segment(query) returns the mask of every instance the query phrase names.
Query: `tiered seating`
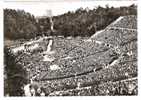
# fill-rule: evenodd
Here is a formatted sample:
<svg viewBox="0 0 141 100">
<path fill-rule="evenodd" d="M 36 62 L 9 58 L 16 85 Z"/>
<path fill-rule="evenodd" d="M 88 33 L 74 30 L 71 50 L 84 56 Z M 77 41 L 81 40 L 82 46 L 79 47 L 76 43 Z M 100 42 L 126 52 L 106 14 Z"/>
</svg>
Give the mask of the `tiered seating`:
<svg viewBox="0 0 141 100">
<path fill-rule="evenodd" d="M 107 93 L 105 92 L 107 88 L 112 88 L 112 85 L 108 84 L 115 84 L 113 82 L 118 81 L 125 79 L 137 77 L 137 31 L 135 30 L 130 30 L 125 28 L 131 28 L 136 29 L 136 25 L 126 25 L 127 24 L 131 24 L 130 20 L 131 21 L 136 21 L 136 17 L 132 16 L 128 16 L 130 17 L 124 17 L 119 21 L 114 24 L 116 28 L 113 28 L 112 24 L 106 29 L 101 33 L 92 38 L 91 37 L 92 42 L 87 42 L 82 38 L 73 38 L 69 39 L 65 38 L 61 38 L 53 37 L 54 44 L 53 45 L 53 49 L 55 52 L 54 56 L 55 60 L 52 62 L 44 62 L 42 53 L 38 52 L 33 53 L 29 55 L 28 54 L 24 54 L 22 59 L 21 60 L 25 67 L 30 70 L 29 74 L 31 78 L 35 75 L 40 74 L 33 80 L 39 83 L 41 87 L 42 87 L 46 90 L 46 94 L 48 94 L 54 91 L 64 91 L 71 89 L 75 89 L 78 87 L 78 83 L 80 83 L 80 87 L 96 86 L 99 84 L 103 84 L 103 83 L 107 84 L 109 85 L 100 85 L 98 86 L 99 92 L 98 94 L 93 94 L 95 93 L 89 91 L 89 89 L 86 89 L 86 93 L 83 92 L 82 93 L 77 90 L 77 94 L 73 93 L 67 95 L 89 95 L 89 93 L 92 95 L 110 95 L 110 92 Z M 41 47 L 45 47 L 47 45 L 47 41 L 45 39 L 44 41 L 40 41 L 39 43 Z M 49 66 L 54 65 L 54 64 L 59 66 L 59 69 L 55 70 L 51 70 Z M 103 89 L 105 89 L 104 92 L 100 92 Z M 122 27 L 126 29 L 123 29 L 118 27 Z M 93 89 L 94 92 L 97 89 Z M 128 27 L 123 27 L 123 26 L 127 26 Z M 116 82 L 115 85 L 117 88 L 116 84 Z M 132 23 L 135 24 L 135 22 Z"/>
<path fill-rule="evenodd" d="M 137 29 L 137 16 L 133 15 L 129 15 L 131 16 L 123 16 L 123 18 L 119 21 L 115 23 L 108 26 L 109 27 L 117 27 L 126 28 L 133 29 Z"/>
<path fill-rule="evenodd" d="M 116 95 L 137 95 L 138 91 L 137 90 L 137 78 L 130 78 L 132 79 L 127 79 L 119 81 L 113 82 L 108 82 L 102 83 L 98 85 L 94 85 L 87 87 L 83 87 L 78 89 L 78 88 L 66 90 L 64 91 L 58 91 L 50 93 L 49 96 L 73 96 L 71 95 L 76 96 L 89 96 L 93 95 L 97 96 L 102 95 L 113 95 L 111 96 Z"/>
</svg>

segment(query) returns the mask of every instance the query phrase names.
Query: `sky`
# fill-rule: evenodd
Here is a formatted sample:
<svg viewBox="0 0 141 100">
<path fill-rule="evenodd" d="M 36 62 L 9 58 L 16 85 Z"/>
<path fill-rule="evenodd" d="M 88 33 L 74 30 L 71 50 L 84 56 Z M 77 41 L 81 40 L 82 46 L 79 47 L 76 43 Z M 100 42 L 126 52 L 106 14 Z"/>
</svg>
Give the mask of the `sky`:
<svg viewBox="0 0 141 100">
<path fill-rule="evenodd" d="M 128 6 L 134 3 L 137 4 L 137 1 L 85 1 L 87 0 L 79 1 L 74 1 L 69 0 L 68 2 L 5 2 L 4 4 L 4 8 L 19 9 L 26 10 L 24 11 L 29 12 L 35 16 L 46 16 L 47 14 L 47 10 L 52 10 L 52 16 L 55 16 L 60 15 L 69 11 L 74 11 L 79 8 L 81 7 L 84 8 L 89 7 L 87 8 L 92 9 L 98 6 L 99 5 L 103 7 L 108 4 L 110 6 L 117 7 L 124 6 Z"/>
</svg>

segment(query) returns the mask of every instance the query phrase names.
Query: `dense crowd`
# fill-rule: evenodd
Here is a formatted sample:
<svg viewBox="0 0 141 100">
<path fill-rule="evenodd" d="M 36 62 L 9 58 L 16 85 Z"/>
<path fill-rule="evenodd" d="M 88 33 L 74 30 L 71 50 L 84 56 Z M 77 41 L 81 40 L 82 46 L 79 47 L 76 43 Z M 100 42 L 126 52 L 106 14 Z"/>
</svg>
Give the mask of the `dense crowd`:
<svg viewBox="0 0 141 100">
<path fill-rule="evenodd" d="M 127 16 L 124 16 L 121 20 L 114 24 L 111 24 L 110 27 L 118 27 L 132 29 L 137 29 L 137 16 L 131 15 Z"/>
<path fill-rule="evenodd" d="M 44 92 L 46 95 L 51 93 L 55 91 L 61 91 L 61 90 L 65 91 L 70 89 L 74 89 L 82 87 L 94 86 L 98 86 L 99 92 L 96 92 L 96 89 L 93 89 L 94 93 L 90 95 L 116 95 L 115 91 L 119 91 L 116 93 L 120 95 L 125 94 L 118 92 L 121 90 L 115 90 L 120 87 L 118 81 L 125 80 L 125 79 L 137 77 L 137 31 L 133 30 L 135 31 L 125 29 L 123 30 L 119 29 L 115 29 L 109 28 L 111 29 L 106 29 L 101 33 L 97 35 L 93 38 L 91 38 L 91 41 L 84 41 L 88 38 L 82 38 L 78 37 L 76 38 L 72 37 L 66 38 L 52 37 L 53 43 L 52 49 L 55 53 L 51 55 L 55 57 L 55 60 L 51 62 L 47 62 L 43 61 L 44 52 L 46 51 L 46 48 L 48 44 L 48 40 L 43 40 L 39 42 L 39 46 L 41 47 L 43 51 L 41 52 L 38 51 L 29 53 L 25 52 L 21 52 L 19 55 L 20 62 L 27 70 L 29 75 L 29 79 L 31 79 L 36 82 L 43 88 L 44 88 Z M 112 88 L 112 85 L 99 85 L 100 84 L 114 84 L 113 81 L 118 83 L 115 83 L 115 89 L 113 93 L 109 90 L 101 90 L 107 88 Z M 52 66 L 53 65 L 58 65 L 59 69 L 55 70 L 51 70 L 50 66 Z M 93 92 L 89 92 L 83 93 L 86 91 L 84 90 L 85 91 L 81 93 L 81 92 L 76 95 L 87 95 Z M 138 83 L 133 84 L 136 86 L 137 84 Z M 127 88 L 126 92 L 129 92 Z M 133 94 L 137 94 L 136 92 Z M 72 94 L 70 95 L 74 95 L 76 94 Z M 126 19 L 129 17 L 125 18 Z M 126 93 L 129 94 L 131 93 Z"/>
<path fill-rule="evenodd" d="M 121 95 L 136 95 L 138 94 L 137 87 L 138 89 L 137 83 L 137 79 L 130 79 L 132 80 L 125 79 L 127 80 L 123 80 L 115 82 L 107 82 L 95 85 L 94 85 L 87 87 L 83 87 L 78 89 L 78 88 L 61 91 L 58 91 L 50 93 L 49 96 L 73 96 L 71 95 L 76 96 L 88 96 L 95 95 L 93 96 L 108 95 L 112 96 Z"/>
<path fill-rule="evenodd" d="M 87 48 L 88 49 L 84 49 L 80 47 L 77 47 L 70 52 L 69 55 L 72 56 L 73 54 L 73 58 L 72 59 L 60 60 L 60 59 L 50 63 L 48 62 L 43 62 L 42 59 L 42 54 L 34 54 L 33 52 L 32 56 L 27 54 L 27 59 L 26 56 L 23 63 L 25 63 L 29 64 L 30 74 L 31 78 L 37 74 L 37 72 L 38 70 L 40 75 L 37 77 L 36 77 L 34 81 L 42 81 L 46 84 L 45 86 L 42 84 L 45 89 L 47 94 L 54 91 L 59 90 L 63 90 L 71 88 L 76 88 L 77 86 L 78 80 L 82 80 L 81 81 L 82 86 L 89 85 L 93 84 L 93 82 L 101 82 L 106 80 L 106 81 L 110 80 L 111 81 L 119 79 L 119 80 L 123 78 L 134 77 L 137 72 L 136 61 L 133 59 L 127 56 L 120 58 L 120 63 L 116 65 L 111 67 L 112 66 L 108 67 L 108 64 L 111 59 L 112 61 L 112 56 L 109 55 L 112 55 L 114 53 L 109 47 L 108 50 L 100 53 L 96 53 L 93 55 L 90 54 L 93 53 L 92 48 L 96 49 L 98 50 L 102 50 L 103 46 L 99 48 L 102 48 L 100 49 L 98 48 L 99 46 L 96 47 L 88 46 L 84 42 L 83 47 L 87 46 Z M 60 66 L 61 69 L 59 70 L 50 70 L 48 66 L 52 65 L 54 63 Z M 82 52 L 80 55 L 79 54 L 77 51 L 78 51 L 81 50 Z M 82 58 L 82 54 L 85 55 L 90 55 L 88 56 L 83 56 Z M 89 50 L 89 52 L 87 52 L 84 50 Z M 57 55 L 58 57 L 63 55 Z M 33 59 L 31 60 L 26 60 L 28 59 Z M 127 61 L 132 61 L 130 62 L 125 62 Z M 134 55 L 135 57 L 133 58 L 136 58 L 136 56 Z M 99 58 L 96 57 L 100 56 L 99 57 Z M 40 63 L 37 62 L 41 61 L 40 62 Z M 66 47 L 68 50 L 67 46 Z M 76 55 L 78 54 L 79 56 Z M 38 59 L 37 57 L 38 55 Z M 83 68 L 82 66 L 83 64 Z M 79 75 L 80 73 L 80 77 Z"/>
</svg>

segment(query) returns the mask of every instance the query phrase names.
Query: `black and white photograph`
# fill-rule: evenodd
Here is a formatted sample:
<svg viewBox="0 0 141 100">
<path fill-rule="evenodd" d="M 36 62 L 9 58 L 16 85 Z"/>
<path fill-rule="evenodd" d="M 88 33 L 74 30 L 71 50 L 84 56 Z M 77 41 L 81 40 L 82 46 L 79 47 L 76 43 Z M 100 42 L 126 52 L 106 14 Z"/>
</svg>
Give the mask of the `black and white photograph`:
<svg viewBox="0 0 141 100">
<path fill-rule="evenodd" d="M 98 1 L 84 0 L 75 2 L 70 0 L 71 1 L 53 2 L 37 2 L 33 4 L 29 2 L 27 3 L 22 3 L 6 2 L 3 9 L 3 23 L 4 45 L 3 49 L 4 69 L 3 75 L 4 85 L 4 97 L 36 97 L 69 96 L 138 96 L 138 40 L 137 38 L 138 34 L 137 21 L 138 12 L 137 14 L 138 4 L 136 0 L 119 0 L 115 1 L 111 0 L 96 0 Z"/>
</svg>

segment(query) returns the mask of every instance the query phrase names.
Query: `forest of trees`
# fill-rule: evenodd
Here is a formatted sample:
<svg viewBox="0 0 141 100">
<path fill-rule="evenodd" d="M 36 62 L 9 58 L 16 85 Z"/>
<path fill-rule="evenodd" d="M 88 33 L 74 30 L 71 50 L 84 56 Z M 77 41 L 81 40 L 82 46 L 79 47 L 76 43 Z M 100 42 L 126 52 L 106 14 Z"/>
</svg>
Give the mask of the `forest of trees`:
<svg viewBox="0 0 141 100">
<path fill-rule="evenodd" d="M 128 7 L 118 7 L 120 8 L 109 7 L 107 4 L 105 8 L 100 6 L 91 10 L 88 8 L 84 8 L 86 9 L 80 8 L 78 9 L 74 12 L 69 12 L 62 15 L 56 16 L 55 16 L 52 18 L 54 23 L 54 32 L 52 33 L 50 29 L 50 22 L 48 17 L 44 18 L 40 18 L 36 19 L 33 15 L 22 10 L 4 9 L 4 34 L 5 38 L 12 39 L 28 39 L 33 38 L 37 36 L 47 35 L 66 36 L 90 36 L 95 33 L 95 32 L 104 28 L 120 16 L 129 15 L 137 15 L 137 6 L 133 4 L 134 5 L 132 5 Z"/>
<path fill-rule="evenodd" d="M 6 38 L 13 39 L 26 38 L 30 38 L 34 37 L 35 33 L 36 32 L 38 31 L 37 26 L 36 20 L 33 15 L 22 10 L 16 10 L 8 9 L 4 9 L 4 35 Z"/>
<path fill-rule="evenodd" d="M 10 49 L 11 48 L 5 47 L 4 48 L 4 85 L 5 83 L 4 88 L 4 95 L 15 96 L 20 96 L 24 94 L 24 92 L 22 88 L 25 85 L 23 84 L 27 84 L 28 80 L 29 80 L 27 76 L 27 72 L 25 68 L 24 68 L 22 64 L 21 65 L 17 59 L 16 59 L 17 57 L 13 55 Z"/>
</svg>

